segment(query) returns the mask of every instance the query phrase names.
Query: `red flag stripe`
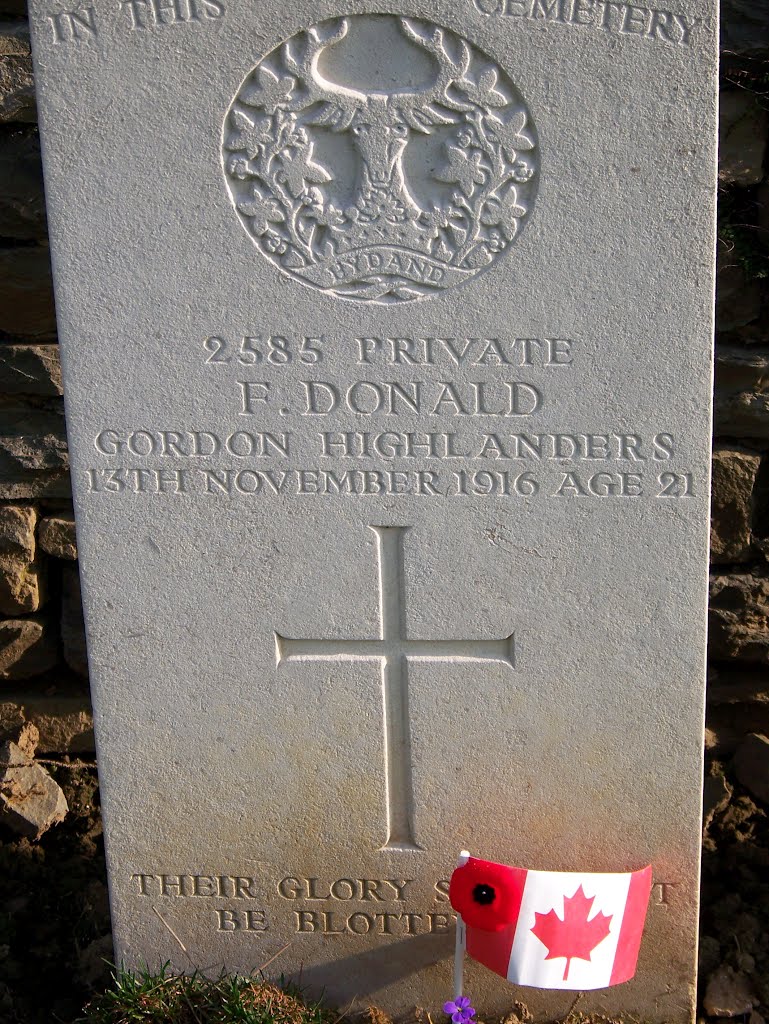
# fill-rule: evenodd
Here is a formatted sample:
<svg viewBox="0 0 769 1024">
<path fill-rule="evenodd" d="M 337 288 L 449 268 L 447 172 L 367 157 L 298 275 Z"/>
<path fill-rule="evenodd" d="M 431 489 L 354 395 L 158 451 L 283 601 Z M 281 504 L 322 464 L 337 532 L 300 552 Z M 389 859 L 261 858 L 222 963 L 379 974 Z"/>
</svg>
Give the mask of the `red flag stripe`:
<svg viewBox="0 0 769 1024">
<path fill-rule="evenodd" d="M 514 913 L 514 920 L 500 931 L 492 932 L 470 927 L 467 928 L 467 954 L 504 978 L 507 978 L 510 958 L 528 872 L 524 868 L 508 867 L 511 889 L 514 896 L 514 902 L 511 909 Z"/>
<path fill-rule="evenodd" d="M 652 869 L 650 865 L 644 870 L 632 873 L 609 985 L 614 985 L 622 983 L 632 978 L 635 972 L 652 882 Z"/>
<path fill-rule="evenodd" d="M 467 949 L 468 955 L 504 978 L 507 978 L 510 958 L 517 924 L 517 920 L 515 924 L 505 926 L 501 931 L 491 932 L 476 928 L 467 928 Z"/>
</svg>

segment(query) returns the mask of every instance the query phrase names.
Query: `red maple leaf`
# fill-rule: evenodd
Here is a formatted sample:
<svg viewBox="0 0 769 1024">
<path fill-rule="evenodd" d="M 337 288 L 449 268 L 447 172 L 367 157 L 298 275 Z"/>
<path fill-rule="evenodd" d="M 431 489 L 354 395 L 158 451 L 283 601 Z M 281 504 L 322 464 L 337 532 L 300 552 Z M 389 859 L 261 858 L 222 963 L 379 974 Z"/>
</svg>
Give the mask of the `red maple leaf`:
<svg viewBox="0 0 769 1024">
<path fill-rule="evenodd" d="M 590 961 L 592 950 L 609 935 L 610 929 L 609 925 L 613 915 L 607 916 L 600 912 L 591 920 L 587 920 L 595 898 L 587 898 L 581 885 L 572 897 L 564 897 L 564 920 L 560 920 L 554 908 L 546 914 L 535 912 L 535 924 L 531 931 L 548 949 L 546 960 L 565 957 L 566 961 L 563 980 L 567 980 L 572 958 L 577 958 Z"/>
</svg>

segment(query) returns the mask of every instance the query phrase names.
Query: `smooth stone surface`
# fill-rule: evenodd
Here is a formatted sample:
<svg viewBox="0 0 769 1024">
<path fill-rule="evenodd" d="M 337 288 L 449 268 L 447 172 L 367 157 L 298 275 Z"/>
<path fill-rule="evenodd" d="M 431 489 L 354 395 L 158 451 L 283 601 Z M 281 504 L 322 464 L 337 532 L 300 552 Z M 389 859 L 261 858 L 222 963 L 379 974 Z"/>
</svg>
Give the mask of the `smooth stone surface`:
<svg viewBox="0 0 769 1024">
<path fill-rule="evenodd" d="M 294 977 L 343 1006 L 354 997 L 405 1018 L 417 1004 L 436 1016 L 451 991 L 454 927 L 445 887 L 459 849 L 538 869 L 624 871 L 653 863 L 655 883 L 637 977 L 629 984 L 581 998 L 579 1010 L 681 1024 L 693 1015 L 700 823 L 708 518 L 715 158 L 716 4 L 692 0 L 684 14 L 623 4 L 413 0 L 394 9 L 376 0 L 341 20 L 329 4 L 188 0 L 177 12 L 139 2 L 55 12 L 33 1 L 32 23 L 116 944 L 118 960 L 250 971 L 277 955 L 266 973 Z M 465 981 L 482 1016 L 505 1012 L 522 999 L 540 1021 L 565 1016 L 574 994 L 515 989 L 474 964 Z"/>
</svg>

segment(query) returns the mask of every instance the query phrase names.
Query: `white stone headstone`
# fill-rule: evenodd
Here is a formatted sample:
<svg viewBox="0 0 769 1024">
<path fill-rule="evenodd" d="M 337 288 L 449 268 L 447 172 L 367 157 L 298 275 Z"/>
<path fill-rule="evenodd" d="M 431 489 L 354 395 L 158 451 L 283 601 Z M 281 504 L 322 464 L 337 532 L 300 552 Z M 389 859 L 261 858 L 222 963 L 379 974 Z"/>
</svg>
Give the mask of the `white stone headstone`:
<svg viewBox="0 0 769 1024">
<path fill-rule="evenodd" d="M 78 8 L 32 1 L 32 19 L 117 955 L 124 963 L 285 974 L 336 1001 L 374 1002 L 399 1015 L 419 1004 L 435 1014 L 452 992 L 453 919 L 445 890 L 458 851 L 539 870 L 626 871 L 652 863 L 655 882 L 636 980 L 583 998 L 579 1005 L 656 1022 L 689 1021 L 694 1001 L 707 568 L 717 15 L 713 1 L 691 0 L 670 10 L 602 0 L 425 0 L 344 4 L 231 0 L 99 0 Z M 541 1020 L 566 1013 L 572 993 L 514 989 L 480 966 L 468 965 L 466 987 L 482 1012 L 500 1011 L 522 998 Z"/>
</svg>

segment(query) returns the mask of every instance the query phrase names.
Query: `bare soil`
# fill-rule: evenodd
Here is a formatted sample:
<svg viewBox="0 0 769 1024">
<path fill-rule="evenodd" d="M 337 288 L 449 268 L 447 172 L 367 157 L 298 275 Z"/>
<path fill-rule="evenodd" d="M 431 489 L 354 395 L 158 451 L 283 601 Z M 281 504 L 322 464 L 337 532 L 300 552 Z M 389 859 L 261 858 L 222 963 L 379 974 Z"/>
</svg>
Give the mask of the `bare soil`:
<svg viewBox="0 0 769 1024">
<path fill-rule="evenodd" d="M 34 843 L 3 830 L 0 834 L 0 1023 L 5 1024 L 68 1024 L 79 1015 L 94 986 L 106 985 L 111 974 L 101 958 L 112 955 L 108 937 L 110 925 L 96 770 L 89 768 L 50 768 L 66 796 L 70 809 L 67 819 Z"/>
</svg>

